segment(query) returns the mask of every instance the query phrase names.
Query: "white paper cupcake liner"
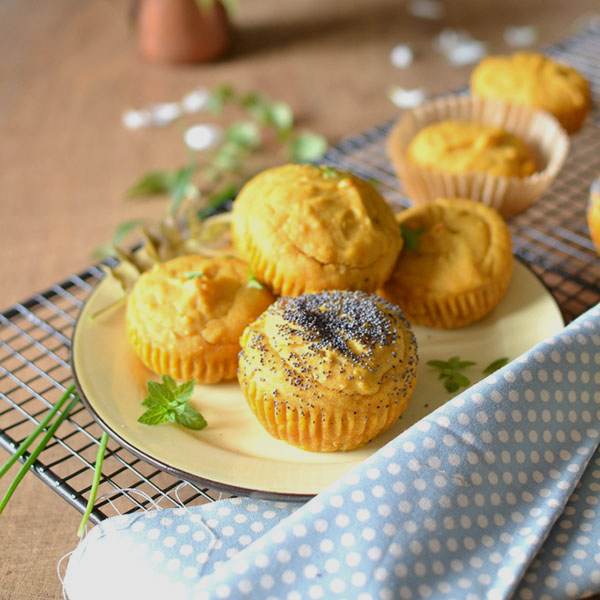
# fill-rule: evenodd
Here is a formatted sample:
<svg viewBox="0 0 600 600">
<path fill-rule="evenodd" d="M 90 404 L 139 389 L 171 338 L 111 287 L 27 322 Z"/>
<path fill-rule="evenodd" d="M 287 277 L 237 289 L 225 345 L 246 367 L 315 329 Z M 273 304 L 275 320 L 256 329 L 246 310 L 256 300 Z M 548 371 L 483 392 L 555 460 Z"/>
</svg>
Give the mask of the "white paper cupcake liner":
<svg viewBox="0 0 600 600">
<path fill-rule="evenodd" d="M 431 201 L 439 197 L 451 198 L 455 197 L 466 198 L 481 202 L 496 209 L 506 218 L 516 215 L 530 206 L 543 194 L 561 169 L 569 150 L 569 137 L 554 117 L 543 111 L 500 101 L 494 101 L 468 96 L 451 96 L 438 99 L 406 112 L 391 130 L 387 144 L 389 155 L 408 197 L 415 202 L 420 203 Z M 414 165 L 406 159 L 406 152 L 409 144 L 418 132 L 430 124 L 446 120 L 471 121 L 499 127 L 523 139 L 532 151 L 539 170 L 527 178 L 495 176 L 482 173 L 451 174 L 438 172 L 430 168 Z"/>
</svg>

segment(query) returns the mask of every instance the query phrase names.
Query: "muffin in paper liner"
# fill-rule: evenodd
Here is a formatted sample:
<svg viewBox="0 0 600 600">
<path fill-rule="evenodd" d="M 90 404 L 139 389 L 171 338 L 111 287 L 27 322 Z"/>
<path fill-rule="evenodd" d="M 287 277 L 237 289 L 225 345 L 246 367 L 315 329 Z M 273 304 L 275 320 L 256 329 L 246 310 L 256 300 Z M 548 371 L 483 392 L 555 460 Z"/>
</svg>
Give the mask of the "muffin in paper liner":
<svg viewBox="0 0 600 600">
<path fill-rule="evenodd" d="M 271 436 L 307 451 L 327 452 L 352 450 L 364 445 L 395 423 L 407 405 L 416 383 L 417 353 L 416 339 L 400 308 L 375 295 L 359 291 L 324 291 L 319 293 L 282 297 L 273 304 L 253 323 L 246 328 L 241 339 L 242 350 L 239 355 L 238 379 L 247 403 L 260 423 Z"/>
<path fill-rule="evenodd" d="M 494 101 L 468 96 L 451 96 L 438 99 L 404 113 L 392 129 L 387 140 L 388 153 L 407 196 L 416 203 L 428 202 L 440 197 L 450 198 L 457 197 L 474 200 L 495 208 L 505 219 L 518 214 L 535 202 L 545 191 L 559 172 L 566 158 L 569 148 L 569 138 L 556 119 L 546 112 L 501 101 Z M 522 177 L 493 176 L 482 172 L 473 172 L 461 174 L 445 173 L 411 163 L 407 158 L 407 149 L 412 139 L 428 125 L 447 120 L 476 122 L 501 128 L 525 141 L 533 153 L 538 170 L 530 176 Z"/>
<path fill-rule="evenodd" d="M 249 267 L 245 262 L 233 257 L 207 257 L 200 255 L 185 255 L 155 265 L 139 277 L 128 298 L 126 312 L 126 329 L 129 342 L 144 365 L 156 374 L 167 374 L 177 380 L 195 379 L 198 383 L 214 383 L 225 380 L 235 379 L 240 336 L 246 326 L 265 310 L 275 299 L 267 289 L 257 289 L 248 285 Z"/>
<path fill-rule="evenodd" d="M 481 319 L 494 308 L 505 294 L 511 279 L 513 268 L 513 257 L 509 230 L 501 216 L 491 208 L 471 200 L 438 198 L 432 202 L 415 206 L 398 214 L 397 221 L 403 230 L 417 235 L 417 241 L 402 251 L 391 277 L 377 293 L 382 297 L 399 306 L 411 324 L 446 329 L 462 327 Z"/>
<path fill-rule="evenodd" d="M 598 254 L 600 254 L 600 176 L 594 180 L 591 186 L 586 213 L 586 217 L 591 239 L 595 247 Z"/>
</svg>

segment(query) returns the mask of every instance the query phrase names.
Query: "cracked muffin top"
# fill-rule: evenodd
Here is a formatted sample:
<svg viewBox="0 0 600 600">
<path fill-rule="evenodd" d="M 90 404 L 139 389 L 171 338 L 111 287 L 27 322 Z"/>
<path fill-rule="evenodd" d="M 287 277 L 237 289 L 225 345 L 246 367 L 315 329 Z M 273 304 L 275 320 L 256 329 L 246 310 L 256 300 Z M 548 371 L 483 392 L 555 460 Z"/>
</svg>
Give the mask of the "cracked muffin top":
<svg viewBox="0 0 600 600">
<path fill-rule="evenodd" d="M 351 174 L 324 167 L 309 165 L 286 165 L 264 171 L 252 179 L 243 187 L 234 204 L 232 222 L 232 236 L 240 256 L 249 262 L 257 279 L 270 287 L 276 294 L 292 295 L 329 289 L 351 289 L 372 292 L 388 278 L 402 245 L 402 239 L 390 207 L 373 186 Z"/>
</svg>

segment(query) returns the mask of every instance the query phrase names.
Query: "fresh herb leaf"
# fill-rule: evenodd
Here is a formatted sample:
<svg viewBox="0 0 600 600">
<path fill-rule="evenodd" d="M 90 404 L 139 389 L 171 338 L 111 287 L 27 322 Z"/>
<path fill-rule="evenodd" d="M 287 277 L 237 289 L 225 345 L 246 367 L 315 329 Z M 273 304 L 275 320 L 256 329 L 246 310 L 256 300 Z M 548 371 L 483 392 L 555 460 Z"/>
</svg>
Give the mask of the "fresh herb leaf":
<svg viewBox="0 0 600 600">
<path fill-rule="evenodd" d="M 167 421 L 179 424 L 190 429 L 199 430 L 208 425 L 200 413 L 189 404 L 194 388 L 195 383 L 193 379 L 178 386 L 175 380 L 167 375 L 162 375 L 162 383 L 151 381 L 147 382 L 148 395 L 141 404 L 148 409 L 138 418 L 138 422 L 149 425 L 157 425 Z"/>
<path fill-rule="evenodd" d="M 206 105 L 207 110 L 214 113 L 218 113 L 222 111 L 225 103 L 233 99 L 235 95 L 233 88 L 228 84 L 221 84 L 211 91 L 208 97 Z"/>
<path fill-rule="evenodd" d="M 414 229 L 409 229 L 401 224 L 400 227 L 405 247 L 411 251 L 415 252 L 418 251 L 419 236 L 424 232 L 423 228 Z"/>
<path fill-rule="evenodd" d="M 431 360 L 427 362 L 428 365 L 440 371 L 438 379 L 443 380 L 445 388 L 449 393 L 456 392 L 462 387 L 468 387 L 471 383 L 468 377 L 460 372 L 467 367 L 477 364 L 472 361 L 462 361 L 459 357 L 455 356 L 446 361 L 440 360 Z"/>
<path fill-rule="evenodd" d="M 253 273 L 252 269 L 249 269 L 249 272 L 247 284 L 246 284 L 248 288 L 251 288 L 260 290 L 264 289 L 264 285 L 259 282 L 255 277 Z"/>
<path fill-rule="evenodd" d="M 102 472 L 102 468 L 108 440 L 108 436 L 106 432 L 103 432 L 100 441 L 95 463 L 94 475 L 86 508 L 81 520 L 77 533 L 78 537 L 82 537 L 85 531 L 86 526 L 93 509 L 96 498 Z"/>
<path fill-rule="evenodd" d="M 202 271 L 189 271 L 185 273 L 186 280 L 187 279 L 193 279 L 200 278 L 204 276 L 204 272 Z"/>
<path fill-rule="evenodd" d="M 182 202 L 185 197 L 193 194 L 191 188 L 196 188 L 191 184 L 191 180 L 198 166 L 191 164 L 177 171 L 174 183 L 172 189 L 170 190 L 171 198 L 171 207 L 170 211 L 172 216 L 175 217 L 178 213 Z"/>
<path fill-rule="evenodd" d="M 321 135 L 306 131 L 298 134 L 291 139 L 289 146 L 289 154 L 292 161 L 297 162 L 311 162 L 323 156 L 327 149 L 327 143 L 326 138 Z"/>
<path fill-rule="evenodd" d="M 341 179 L 344 175 L 338 172 L 332 168 L 326 165 L 322 165 L 317 167 L 321 172 L 325 179 Z"/>
<path fill-rule="evenodd" d="M 145 174 L 126 191 L 126 196 L 130 198 L 145 196 L 151 196 L 168 194 L 171 190 L 174 184 L 176 175 L 172 172 L 160 170 L 155 171 L 151 171 Z"/>
<path fill-rule="evenodd" d="M 238 188 L 235 184 L 230 184 L 225 186 L 210 196 L 210 197 L 206 205 L 197 210 L 196 216 L 199 220 L 203 220 L 211 216 L 227 202 L 234 199 L 238 192 Z"/>
<path fill-rule="evenodd" d="M 496 360 L 491 363 L 482 371 L 485 375 L 489 375 L 506 365 L 509 361 L 509 358 L 505 357 Z"/>
<path fill-rule="evenodd" d="M 268 119 L 271 125 L 279 132 L 286 132 L 292 129 L 293 125 L 293 112 L 289 105 L 283 102 L 278 101 L 276 102 L 271 102 L 268 108 Z"/>
<path fill-rule="evenodd" d="M 252 121 L 238 121 L 229 126 L 225 135 L 228 140 L 244 148 L 256 148 L 260 145 L 261 139 L 260 131 L 256 123 Z"/>
</svg>

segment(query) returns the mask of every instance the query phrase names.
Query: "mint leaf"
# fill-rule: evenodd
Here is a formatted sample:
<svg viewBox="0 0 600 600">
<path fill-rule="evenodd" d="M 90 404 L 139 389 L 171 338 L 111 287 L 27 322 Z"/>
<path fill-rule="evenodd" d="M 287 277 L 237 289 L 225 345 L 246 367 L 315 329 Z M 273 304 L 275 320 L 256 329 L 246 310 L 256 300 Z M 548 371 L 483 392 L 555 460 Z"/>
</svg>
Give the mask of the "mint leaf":
<svg viewBox="0 0 600 600">
<path fill-rule="evenodd" d="M 167 171 L 158 170 L 148 172 L 145 174 L 126 191 L 126 196 L 130 198 L 145 196 L 163 195 L 169 193 L 174 183 L 175 177 L 174 173 Z"/>
<path fill-rule="evenodd" d="M 414 230 L 406 228 L 405 226 L 401 224 L 400 227 L 405 247 L 409 250 L 413 252 L 419 251 L 418 250 L 419 237 L 424 230 L 423 228 L 414 229 Z"/>
<path fill-rule="evenodd" d="M 326 152 L 328 144 L 326 139 L 321 135 L 306 131 L 298 134 L 292 138 L 289 147 L 289 151 L 290 159 L 295 162 L 310 162 L 319 158 Z"/>
<path fill-rule="evenodd" d="M 199 412 L 189 405 L 194 389 L 195 381 L 191 380 L 178 386 L 176 381 L 168 375 L 163 375 L 161 384 L 152 380 L 147 382 L 148 395 L 141 404 L 148 409 L 138 418 L 138 422 L 149 425 L 156 425 L 166 422 L 176 423 L 189 428 L 196 430 L 206 427 L 207 423 Z"/>
<path fill-rule="evenodd" d="M 269 121 L 277 131 L 281 132 L 284 131 L 289 131 L 293 126 L 293 113 L 289 105 L 283 102 L 272 102 L 268 108 L 268 117 Z"/>
<path fill-rule="evenodd" d="M 471 361 L 462 361 L 457 355 L 445 361 L 441 360 L 431 360 L 427 362 L 428 365 L 440 371 L 438 379 L 443 380 L 446 391 L 450 393 L 456 392 L 463 387 L 467 387 L 471 385 L 469 378 L 460 371 L 477 363 Z"/>
<path fill-rule="evenodd" d="M 160 404 L 156 404 L 158 405 L 153 406 L 147 410 L 138 418 L 138 422 L 149 425 L 156 425 L 164 422 L 166 418 L 166 412 L 165 408 Z"/>
<path fill-rule="evenodd" d="M 193 279 L 200 278 L 204 276 L 204 272 L 202 271 L 189 271 L 184 274 L 187 280 L 188 279 Z"/>
<path fill-rule="evenodd" d="M 344 177 L 344 175 L 338 172 L 332 168 L 326 165 L 322 165 L 317 167 L 321 172 L 325 179 L 340 179 Z"/>
<path fill-rule="evenodd" d="M 489 364 L 482 372 L 487 375 L 492 373 L 509 363 L 509 358 L 504 357 L 496 360 Z"/>
<path fill-rule="evenodd" d="M 207 423 L 203 416 L 195 409 L 187 404 L 185 410 L 179 414 L 178 413 L 177 422 L 187 428 L 194 430 L 199 430 L 204 429 L 207 425 Z"/>
<path fill-rule="evenodd" d="M 261 136 L 260 131 L 256 123 L 252 121 L 239 121 L 229 126 L 226 132 L 226 137 L 228 140 L 245 148 L 255 148 L 259 146 L 261 141 Z"/>
<path fill-rule="evenodd" d="M 172 187 L 169 191 L 171 195 L 171 207 L 170 211 L 172 216 L 176 216 L 183 200 L 190 191 L 190 187 L 196 187 L 191 184 L 192 178 L 196 170 L 196 165 L 192 164 L 182 168 L 176 172 L 175 179 Z"/>
<path fill-rule="evenodd" d="M 259 282 L 255 277 L 251 268 L 249 271 L 248 280 L 246 285 L 249 289 L 250 288 L 261 290 L 264 289 L 264 285 Z"/>
</svg>

